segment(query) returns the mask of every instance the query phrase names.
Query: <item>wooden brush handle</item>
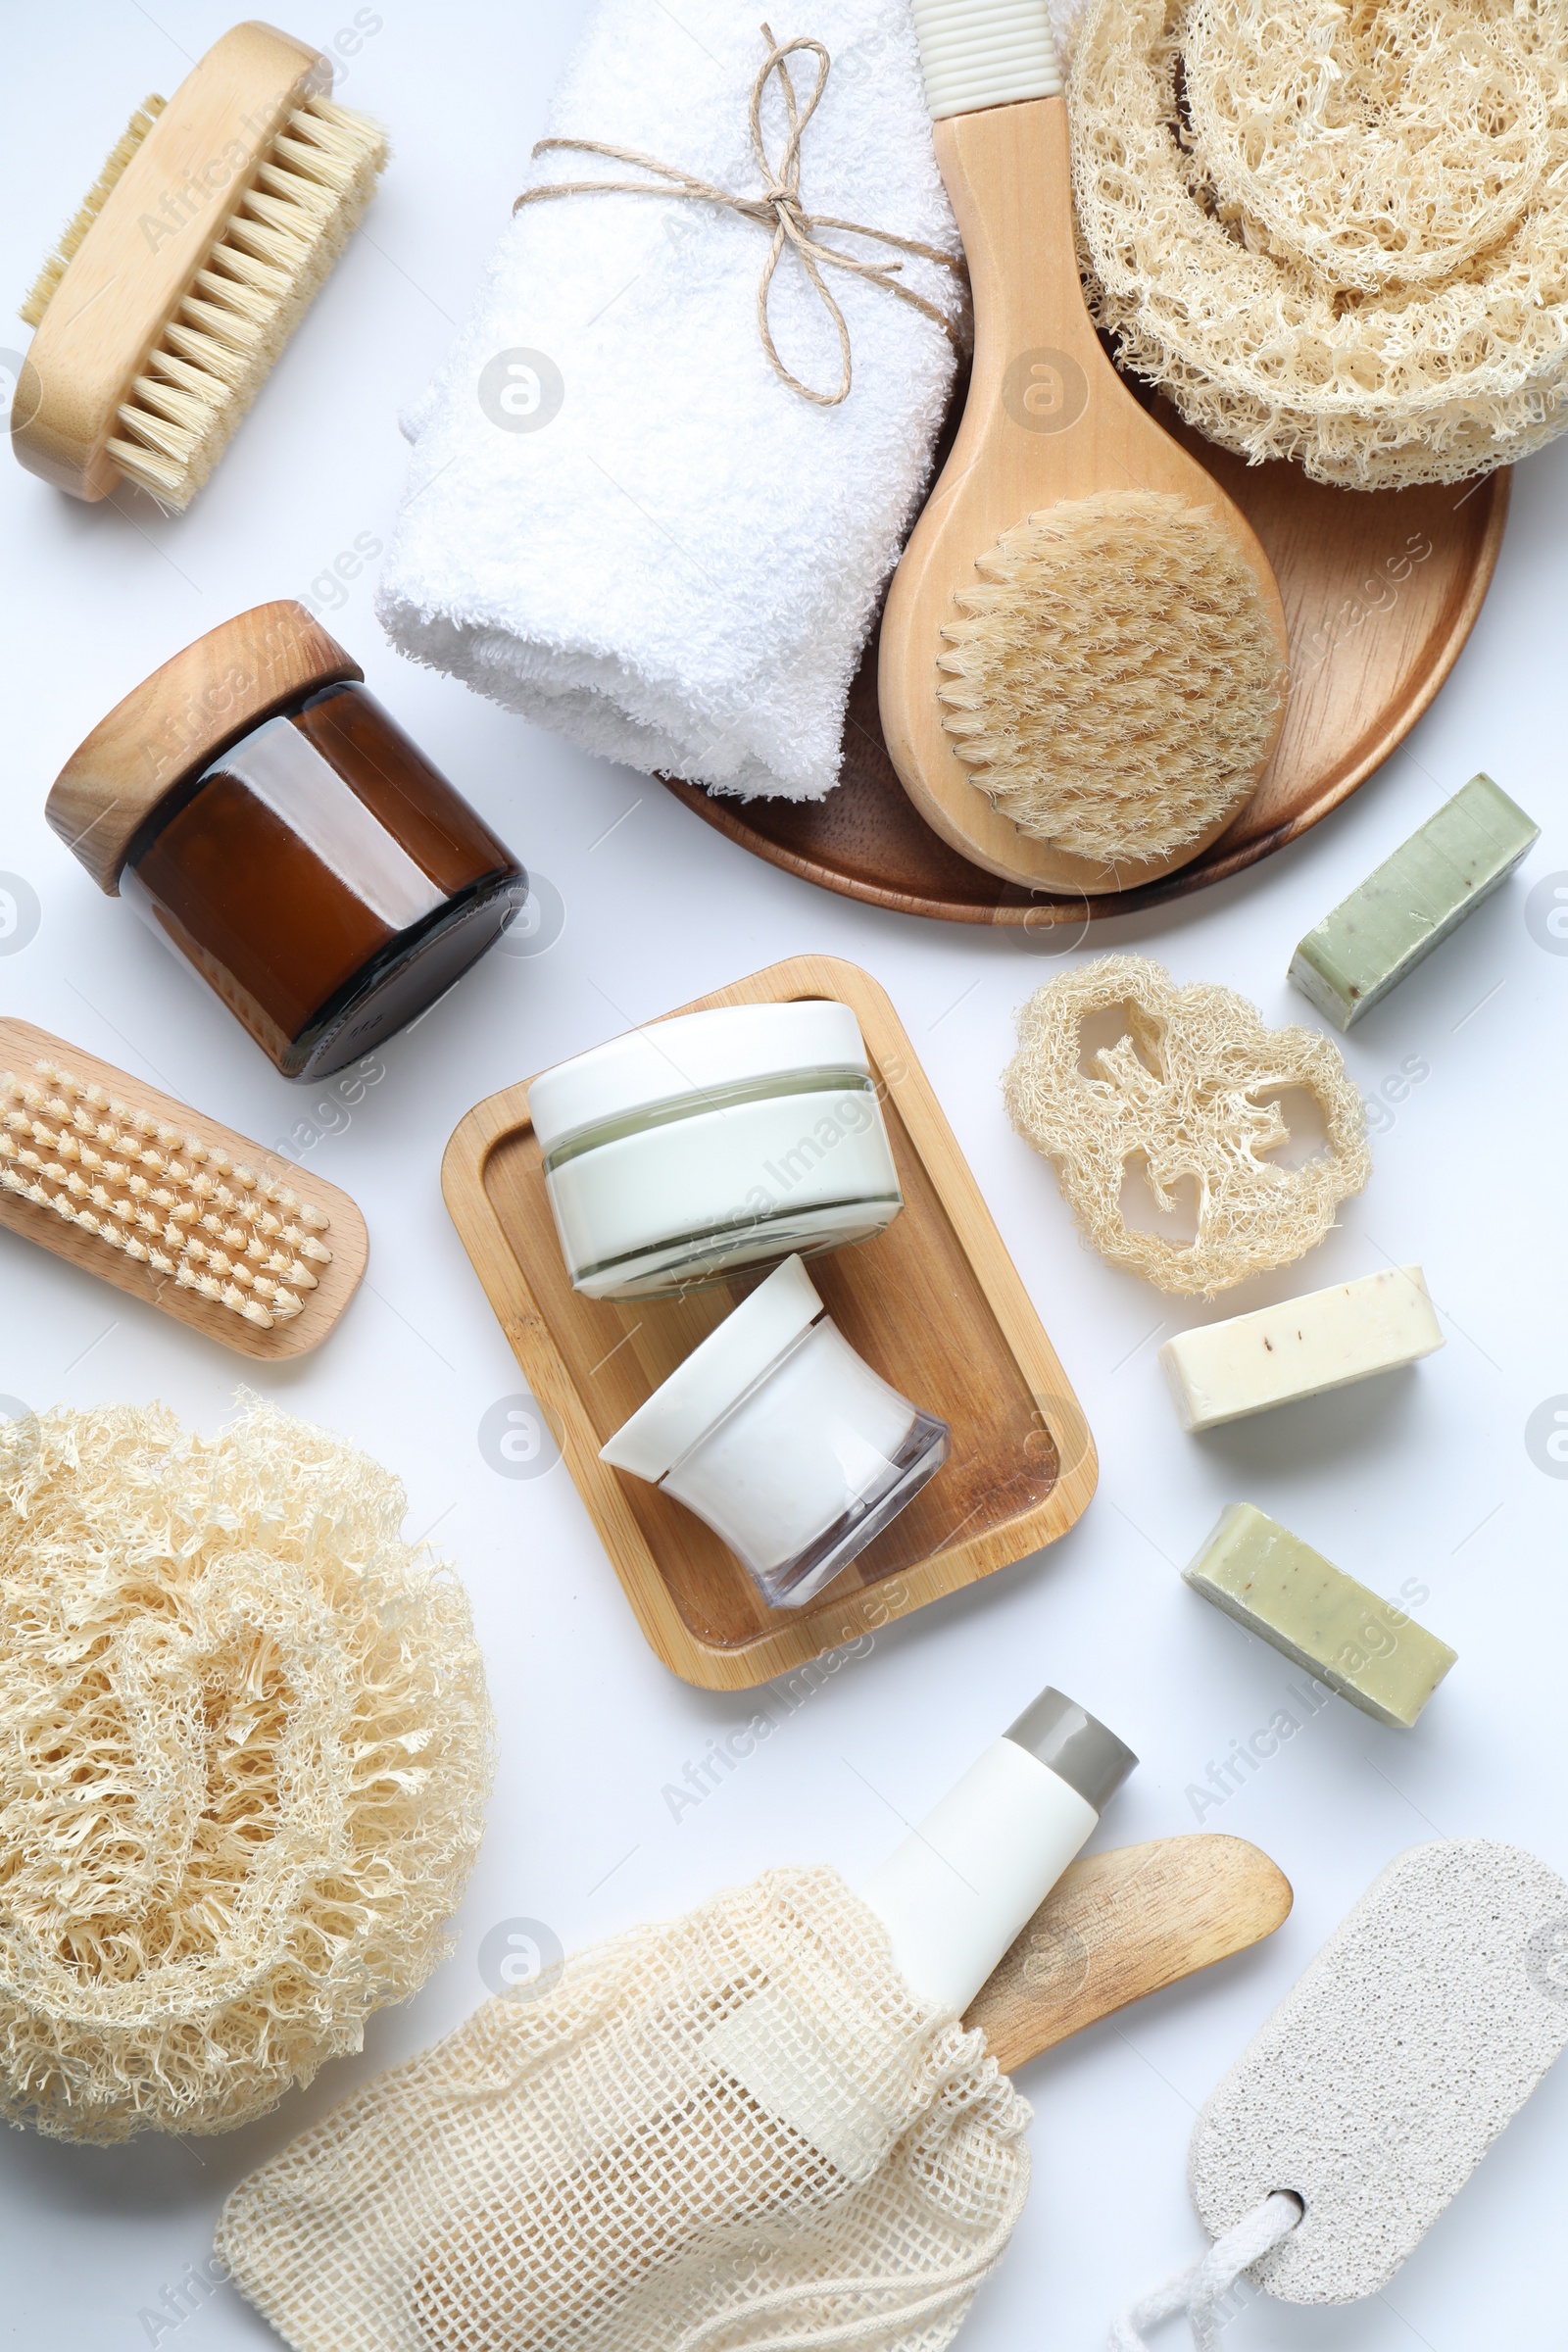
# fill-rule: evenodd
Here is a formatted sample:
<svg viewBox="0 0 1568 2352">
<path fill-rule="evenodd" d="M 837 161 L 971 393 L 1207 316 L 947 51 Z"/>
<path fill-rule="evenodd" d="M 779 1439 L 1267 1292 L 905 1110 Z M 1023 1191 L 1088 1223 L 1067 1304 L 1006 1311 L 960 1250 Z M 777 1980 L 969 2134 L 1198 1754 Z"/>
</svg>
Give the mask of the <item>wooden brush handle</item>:
<svg viewBox="0 0 1568 2352">
<path fill-rule="evenodd" d="M 250 22 L 231 28 L 198 63 L 141 143 L 110 194 L 50 301 L 27 354 L 39 380 L 37 409 L 12 436 L 20 462 L 61 489 L 90 502 L 103 498 L 121 477 L 105 447 L 119 429 L 118 410 L 243 198 L 274 137 L 305 97 L 331 89 L 331 64 L 320 53 L 262 23 Z"/>
<path fill-rule="evenodd" d="M 1164 441 L 1118 376 L 1101 344 L 1085 303 L 1077 267 L 1066 103 L 1056 96 L 953 117 L 932 125 L 937 160 L 960 230 L 972 290 L 975 337 L 972 375 L 958 437 L 921 521 L 940 519 L 942 507 L 982 458 L 1009 521 L 1055 498 L 1082 496 L 1105 487 L 1167 487 L 1163 481 L 1147 481 L 1150 433 Z M 1198 467 L 1179 451 L 1184 488 Z"/>
<path fill-rule="evenodd" d="M 1098 1853 L 1072 1864 L 986 1983 L 964 2018 L 966 2027 L 983 2029 L 1000 2065 L 1007 2073 L 1115 2010 L 1266 1937 L 1287 1918 L 1294 1900 L 1290 1884 L 1269 1857 L 1243 1839 L 1200 1833 Z"/>
</svg>

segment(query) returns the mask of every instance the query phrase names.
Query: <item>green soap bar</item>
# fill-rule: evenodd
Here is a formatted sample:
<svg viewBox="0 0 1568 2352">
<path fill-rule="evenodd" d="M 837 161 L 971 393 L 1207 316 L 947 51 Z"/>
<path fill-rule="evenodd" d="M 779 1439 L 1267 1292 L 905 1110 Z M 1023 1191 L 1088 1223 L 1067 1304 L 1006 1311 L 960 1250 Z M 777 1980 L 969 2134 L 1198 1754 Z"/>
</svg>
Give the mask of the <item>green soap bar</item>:
<svg viewBox="0 0 1568 2352">
<path fill-rule="evenodd" d="M 1470 911 L 1505 879 L 1539 838 L 1539 827 L 1484 773 L 1474 777 L 1298 944 L 1290 967 L 1289 980 L 1340 1030 L 1346 1031 L 1464 920 Z"/>
<path fill-rule="evenodd" d="M 1253 1505 L 1230 1505 L 1184 1576 L 1193 1589 L 1377 1720 L 1409 1729 L 1457 1656 L 1454 1650 L 1416 1624 L 1400 1608 L 1364 1588 Z"/>
</svg>

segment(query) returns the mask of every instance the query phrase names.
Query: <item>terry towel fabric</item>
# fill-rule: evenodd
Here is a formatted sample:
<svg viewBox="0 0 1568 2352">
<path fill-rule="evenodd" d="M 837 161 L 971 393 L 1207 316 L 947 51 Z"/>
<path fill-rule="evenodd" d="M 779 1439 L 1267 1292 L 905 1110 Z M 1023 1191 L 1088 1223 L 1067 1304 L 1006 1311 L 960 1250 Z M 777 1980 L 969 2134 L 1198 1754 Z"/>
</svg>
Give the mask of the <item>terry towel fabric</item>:
<svg viewBox="0 0 1568 2352">
<path fill-rule="evenodd" d="M 457 347 L 403 427 L 415 443 L 409 484 L 376 603 L 397 647 L 598 754 L 746 797 L 821 798 L 837 781 L 846 697 L 885 584 L 921 499 L 956 363 L 944 328 L 884 289 L 838 269 L 824 272 L 852 337 L 853 390 L 839 407 L 818 407 L 779 380 L 760 347 L 755 307 L 769 232 L 718 206 L 674 197 L 580 193 L 528 205 L 511 220 Z M 958 253 L 924 106 L 908 0 L 803 0 L 799 13 L 745 9 L 732 0 L 682 0 L 679 22 L 656 0 L 602 0 L 550 107 L 549 131 L 636 148 L 738 195 L 760 192 L 747 117 L 753 81 L 768 51 L 756 18 L 765 12 L 779 42 L 809 34 L 832 54 L 825 94 L 802 138 L 802 206 Z M 769 313 L 779 356 L 799 378 L 826 392 L 840 381 L 838 336 L 796 257 L 787 252 L 775 276 Z M 838 231 L 821 234 L 862 260 L 902 259 L 901 282 L 958 316 L 961 281 L 939 266 Z M 641 175 L 605 158 L 557 151 L 538 158 L 523 183 Z M 776 74 L 762 106 L 767 155 L 776 164 L 786 131 Z M 809 96 L 817 60 L 800 52 L 787 61 L 801 103 Z"/>
</svg>

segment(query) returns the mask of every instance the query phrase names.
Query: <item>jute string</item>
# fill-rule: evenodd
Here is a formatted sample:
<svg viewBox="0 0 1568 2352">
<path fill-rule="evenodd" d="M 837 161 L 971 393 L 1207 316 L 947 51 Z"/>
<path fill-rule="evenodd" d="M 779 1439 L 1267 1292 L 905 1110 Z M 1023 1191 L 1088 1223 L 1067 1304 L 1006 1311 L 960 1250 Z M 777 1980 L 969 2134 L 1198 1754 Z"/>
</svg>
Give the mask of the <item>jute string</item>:
<svg viewBox="0 0 1568 2352">
<path fill-rule="evenodd" d="M 958 330 L 939 306 L 895 279 L 902 263 L 865 261 L 820 241 L 819 230 L 836 230 L 861 236 L 927 260 L 964 278 L 963 263 L 934 246 L 852 220 L 808 213 L 800 198 L 801 138 L 823 95 L 832 61 L 823 44 L 804 35 L 779 45 L 766 23 L 760 28 L 770 49 L 753 83 L 749 115 L 752 142 L 764 185 L 757 196 L 738 196 L 641 151 L 584 139 L 553 137 L 538 141 L 531 153 L 567 149 L 633 166 L 657 175 L 657 180 L 585 179 L 541 185 L 519 194 L 513 209 L 554 197 L 599 192 L 648 194 L 715 204 L 772 231 L 770 249 L 759 282 L 756 305 L 759 333 L 764 353 L 780 379 L 808 401 L 826 408 L 841 404 L 853 385 L 851 342 L 845 317 L 821 273 L 822 266 L 845 270 L 878 284 L 939 324 L 956 347 Z M 793 248 L 837 331 L 842 374 L 837 390 L 825 393 L 803 382 L 781 361 L 770 328 L 769 300 L 773 279 L 786 246 Z M 776 168 L 768 159 L 761 123 L 761 105 L 768 78 L 778 74 L 788 120 L 788 134 Z M 810 52 L 817 60 L 815 84 L 804 106 L 799 101 L 786 60 L 796 52 Z"/>
</svg>

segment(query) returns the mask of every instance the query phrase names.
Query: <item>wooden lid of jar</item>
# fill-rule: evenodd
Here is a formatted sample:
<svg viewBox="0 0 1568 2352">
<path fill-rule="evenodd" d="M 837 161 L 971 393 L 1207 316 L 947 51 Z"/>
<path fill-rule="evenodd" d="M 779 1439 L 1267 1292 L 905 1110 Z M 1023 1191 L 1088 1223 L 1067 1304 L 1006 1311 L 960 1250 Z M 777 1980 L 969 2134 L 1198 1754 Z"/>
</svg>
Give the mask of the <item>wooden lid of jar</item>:
<svg viewBox="0 0 1568 2352">
<path fill-rule="evenodd" d="M 213 629 L 171 659 L 114 708 L 72 755 L 49 792 L 46 820 L 104 892 L 118 896 L 121 871 L 134 838 L 163 799 L 263 720 L 329 684 L 363 680 L 363 670 L 295 599 L 256 607 Z"/>
</svg>

